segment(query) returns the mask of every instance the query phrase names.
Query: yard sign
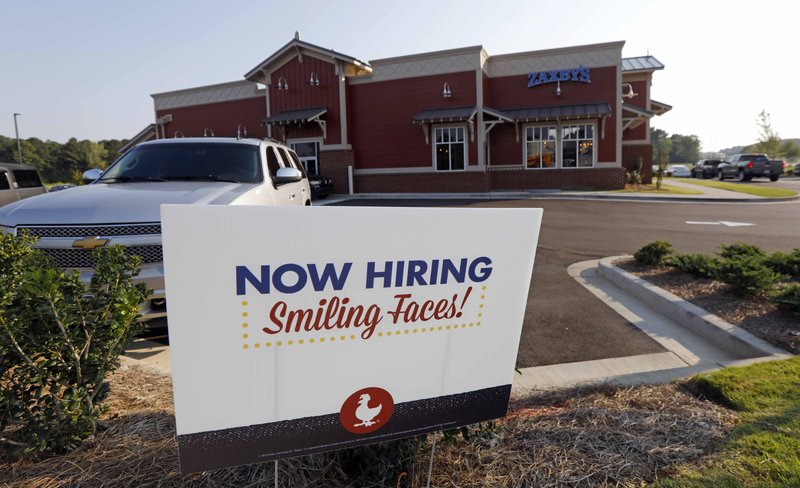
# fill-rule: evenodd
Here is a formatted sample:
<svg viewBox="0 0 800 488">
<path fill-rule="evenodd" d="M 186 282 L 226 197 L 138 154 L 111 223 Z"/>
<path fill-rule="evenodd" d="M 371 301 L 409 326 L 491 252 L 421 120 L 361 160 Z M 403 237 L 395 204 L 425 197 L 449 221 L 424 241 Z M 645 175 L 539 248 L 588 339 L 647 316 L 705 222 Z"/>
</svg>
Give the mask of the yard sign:
<svg viewBox="0 0 800 488">
<path fill-rule="evenodd" d="M 277 459 L 407 437 L 501 417 L 506 414 L 542 215 L 541 209 L 467 209 L 332 207 L 165 206 L 161 208 L 178 447 L 182 474 Z"/>
</svg>

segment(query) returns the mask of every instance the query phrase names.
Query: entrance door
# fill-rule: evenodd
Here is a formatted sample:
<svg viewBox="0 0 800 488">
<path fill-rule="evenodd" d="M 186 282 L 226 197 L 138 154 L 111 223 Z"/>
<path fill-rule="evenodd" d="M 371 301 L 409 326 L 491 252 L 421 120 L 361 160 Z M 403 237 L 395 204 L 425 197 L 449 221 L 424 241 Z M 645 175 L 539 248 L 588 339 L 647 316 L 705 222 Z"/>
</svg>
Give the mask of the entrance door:
<svg viewBox="0 0 800 488">
<path fill-rule="evenodd" d="M 299 140 L 294 142 L 290 141 L 290 147 L 295 151 L 306 170 L 308 176 L 315 176 L 319 175 L 319 156 L 320 142 L 317 140 Z"/>
</svg>

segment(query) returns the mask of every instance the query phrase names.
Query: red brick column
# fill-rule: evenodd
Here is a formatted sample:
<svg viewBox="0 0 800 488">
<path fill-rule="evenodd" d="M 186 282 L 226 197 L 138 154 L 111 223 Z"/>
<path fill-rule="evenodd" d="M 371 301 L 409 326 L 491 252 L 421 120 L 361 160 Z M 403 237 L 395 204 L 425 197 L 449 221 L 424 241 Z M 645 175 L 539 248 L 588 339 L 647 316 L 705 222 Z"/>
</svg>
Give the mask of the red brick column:
<svg viewBox="0 0 800 488">
<path fill-rule="evenodd" d="M 346 149 L 326 150 L 323 148 L 320 152 L 320 174 L 328 177 L 333 180 L 333 193 L 338 194 L 348 194 L 348 166 L 354 165 L 354 158 L 352 149 Z"/>
</svg>

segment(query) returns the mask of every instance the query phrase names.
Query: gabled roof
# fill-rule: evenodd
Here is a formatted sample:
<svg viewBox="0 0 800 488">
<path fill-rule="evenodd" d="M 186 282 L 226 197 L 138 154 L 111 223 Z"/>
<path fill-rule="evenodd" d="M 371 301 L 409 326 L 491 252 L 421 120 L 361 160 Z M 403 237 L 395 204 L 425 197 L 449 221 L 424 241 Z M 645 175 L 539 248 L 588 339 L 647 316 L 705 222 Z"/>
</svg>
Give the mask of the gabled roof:
<svg viewBox="0 0 800 488">
<path fill-rule="evenodd" d="M 295 50 L 299 53 L 301 49 L 326 57 L 343 62 L 355 68 L 354 73 L 367 72 L 373 71 L 368 63 L 361 61 L 354 57 L 302 41 L 296 37 L 244 75 L 245 80 L 256 82 L 263 82 L 262 76 L 263 76 L 262 70 L 268 70 L 279 62 L 288 51 Z"/>
<path fill-rule="evenodd" d="M 628 58 L 622 58 L 622 70 L 624 73 L 648 71 L 652 71 L 664 69 L 664 65 L 654 57 L 647 55 L 649 56 L 644 56 Z"/>
</svg>

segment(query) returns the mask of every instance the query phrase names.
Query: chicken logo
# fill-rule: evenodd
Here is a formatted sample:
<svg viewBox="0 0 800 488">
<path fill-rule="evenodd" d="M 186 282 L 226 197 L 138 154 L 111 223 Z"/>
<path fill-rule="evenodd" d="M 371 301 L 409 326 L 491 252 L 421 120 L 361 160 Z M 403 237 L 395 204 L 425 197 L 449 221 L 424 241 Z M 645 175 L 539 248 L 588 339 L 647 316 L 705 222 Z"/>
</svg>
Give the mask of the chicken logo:
<svg viewBox="0 0 800 488">
<path fill-rule="evenodd" d="M 391 394 L 382 388 L 374 387 L 368 387 L 355 392 L 347 398 L 340 411 L 340 422 L 345 429 L 354 434 L 366 434 L 382 428 L 388 422 L 394 411 L 394 402 Z"/>
</svg>

